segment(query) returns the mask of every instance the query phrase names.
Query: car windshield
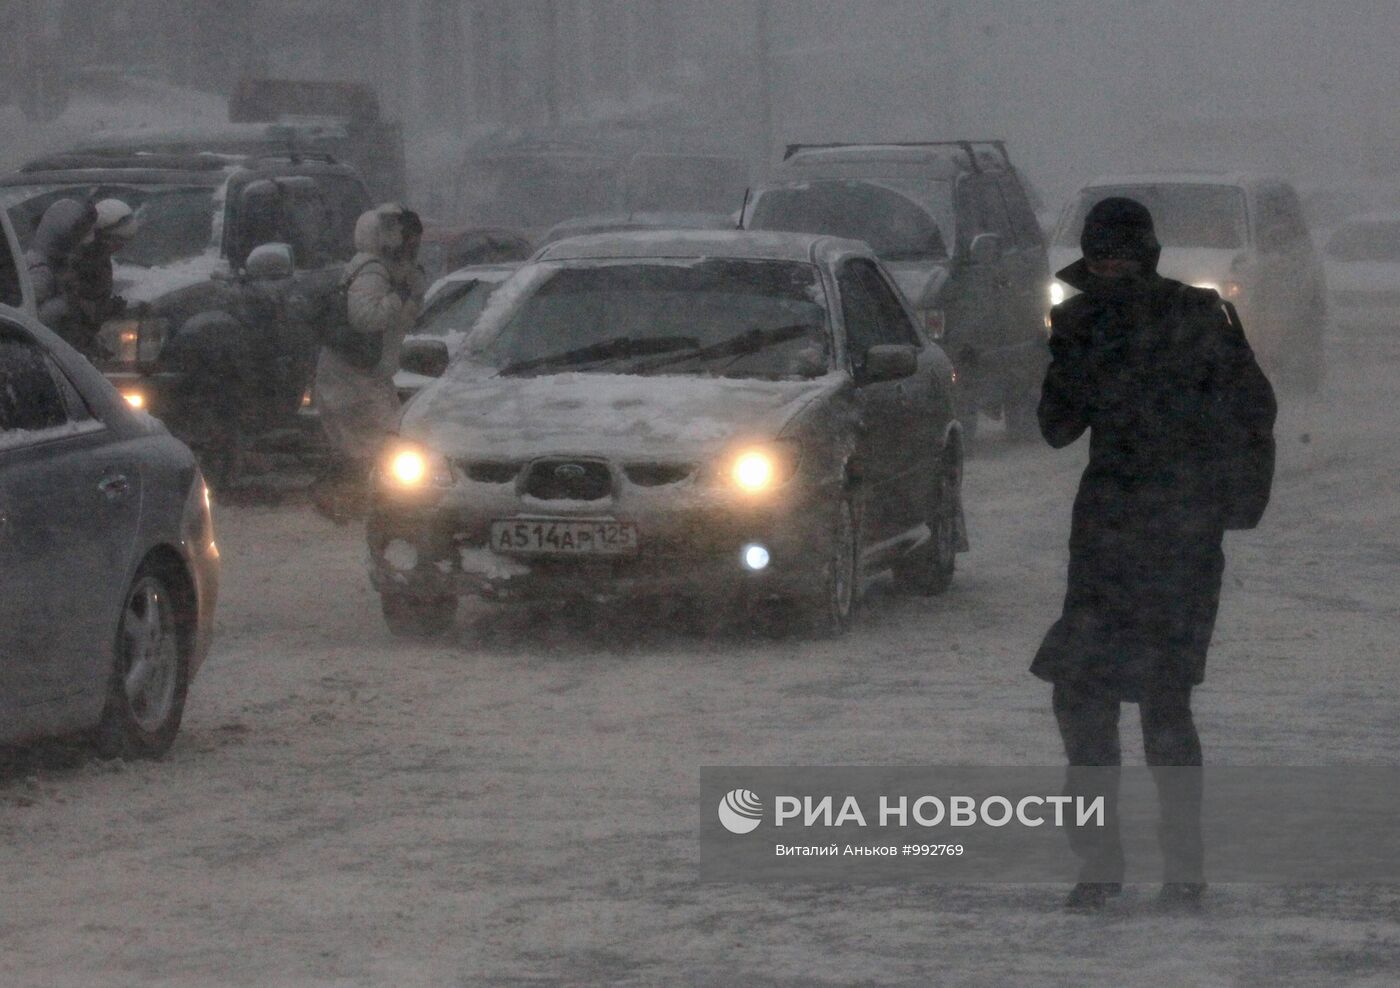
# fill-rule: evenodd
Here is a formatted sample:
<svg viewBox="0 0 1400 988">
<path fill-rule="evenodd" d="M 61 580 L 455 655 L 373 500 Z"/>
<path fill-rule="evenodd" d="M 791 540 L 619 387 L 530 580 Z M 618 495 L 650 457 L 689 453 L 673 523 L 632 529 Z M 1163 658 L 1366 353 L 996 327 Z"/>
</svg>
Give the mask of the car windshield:
<svg viewBox="0 0 1400 988">
<path fill-rule="evenodd" d="M 417 335 L 441 337 L 456 333 L 466 333 L 474 327 L 500 282 L 481 280 L 471 280 L 446 286 L 428 306 L 419 319 L 413 331 Z"/>
<path fill-rule="evenodd" d="M 1121 196 L 1135 199 L 1147 207 L 1152 216 L 1158 240 L 1165 247 L 1191 247 L 1213 249 L 1238 249 L 1247 243 L 1247 227 L 1244 196 L 1239 188 L 1233 186 L 1198 184 L 1158 184 L 1151 185 L 1092 188 L 1083 192 L 1059 227 L 1055 240 L 1056 245 L 1078 248 L 1085 217 L 1092 206 L 1107 198 Z"/>
<path fill-rule="evenodd" d="M 1400 221 L 1377 221 L 1358 223 L 1343 227 L 1330 239 L 1326 247 L 1326 254 L 1336 260 L 1346 262 L 1400 263 Z"/>
<path fill-rule="evenodd" d="M 492 366 L 504 373 L 540 374 L 567 371 L 649 374 L 654 373 L 779 379 L 816 377 L 828 371 L 830 352 L 826 298 L 818 273 L 811 264 L 785 261 L 716 258 L 679 261 L 648 261 L 544 263 L 522 272 L 497 296 L 514 298 L 488 311 L 469 344 L 469 362 Z"/>
<path fill-rule="evenodd" d="M 745 227 L 749 229 L 823 234 L 864 241 L 881 258 L 888 261 L 946 257 L 946 248 L 937 223 L 928 212 L 906 196 L 889 189 L 863 182 L 828 181 L 798 184 L 759 192 L 750 208 Z"/>
<path fill-rule="evenodd" d="M 54 202 L 63 198 L 100 200 L 106 198 L 119 199 L 132 208 L 140 221 L 138 232 L 117 255 L 117 262 L 148 267 L 161 266 L 199 254 L 211 246 L 216 205 L 213 190 L 205 187 L 186 187 L 98 184 L 12 187 L 0 190 L 0 203 L 8 212 L 22 243 L 27 246 L 45 210 Z"/>
</svg>

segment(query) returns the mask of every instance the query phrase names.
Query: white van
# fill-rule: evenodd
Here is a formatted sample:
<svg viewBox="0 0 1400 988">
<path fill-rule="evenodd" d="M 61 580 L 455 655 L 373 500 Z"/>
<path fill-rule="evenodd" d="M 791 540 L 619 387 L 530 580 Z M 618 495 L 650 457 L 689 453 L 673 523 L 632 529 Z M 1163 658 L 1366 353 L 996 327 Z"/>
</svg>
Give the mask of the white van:
<svg viewBox="0 0 1400 988">
<path fill-rule="evenodd" d="M 1323 335 L 1326 322 L 1326 289 L 1323 269 L 1313 247 L 1298 197 L 1291 185 L 1280 179 L 1236 173 L 1144 174 L 1098 178 L 1083 188 L 1065 207 L 1053 234 L 1050 252 L 1051 270 L 1058 272 L 1080 257 L 1079 241 L 1085 215 L 1096 202 L 1117 195 L 1139 200 L 1152 214 L 1162 250 L 1159 273 L 1189 284 L 1212 288 L 1238 308 L 1248 337 L 1266 369 L 1283 382 L 1309 392 L 1319 385 L 1324 372 Z M 1049 288 L 1050 302 L 1055 305 L 1074 290 L 1055 278 Z"/>
</svg>

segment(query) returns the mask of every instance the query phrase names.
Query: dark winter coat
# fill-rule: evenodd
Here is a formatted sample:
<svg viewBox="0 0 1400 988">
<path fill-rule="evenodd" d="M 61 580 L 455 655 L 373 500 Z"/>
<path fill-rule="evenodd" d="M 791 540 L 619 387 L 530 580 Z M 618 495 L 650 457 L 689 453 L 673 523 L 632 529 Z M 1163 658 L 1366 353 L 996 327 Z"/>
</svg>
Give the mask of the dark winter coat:
<svg viewBox="0 0 1400 988">
<path fill-rule="evenodd" d="M 1032 664 L 1032 673 L 1051 682 L 1094 680 L 1130 701 L 1157 689 L 1188 687 L 1201 683 L 1218 605 L 1223 565 L 1222 532 L 1256 525 L 1267 501 L 1273 468 L 1274 396 L 1236 319 L 1213 291 L 1191 288 L 1155 274 L 1123 280 L 1097 279 L 1080 260 L 1057 276 L 1082 292 L 1052 310 L 1051 362 L 1038 409 L 1042 432 L 1052 447 L 1064 447 L 1090 430 L 1090 457 L 1074 504 L 1067 592 L 1062 615 L 1048 633 Z"/>
</svg>

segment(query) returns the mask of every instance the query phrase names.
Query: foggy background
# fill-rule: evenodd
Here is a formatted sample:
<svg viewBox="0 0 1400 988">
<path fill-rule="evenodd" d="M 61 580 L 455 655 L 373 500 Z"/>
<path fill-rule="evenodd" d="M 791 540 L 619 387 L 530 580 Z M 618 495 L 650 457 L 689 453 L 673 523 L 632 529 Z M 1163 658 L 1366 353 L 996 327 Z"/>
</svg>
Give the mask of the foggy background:
<svg viewBox="0 0 1400 988">
<path fill-rule="evenodd" d="M 785 141 L 1002 137 L 1051 207 L 1096 173 L 1159 167 L 1243 167 L 1281 172 L 1306 185 L 1319 178 L 1388 178 L 1400 174 L 1400 66 L 1395 44 L 1400 8 L 1388 1 L 1330 5 L 1309 2 L 1038 0 L 391 0 L 7 0 L 3 91 L 12 98 L 45 73 L 64 78 L 68 104 L 57 118 L 35 124 L 11 105 L 0 105 L 0 165 L 7 166 L 89 128 L 221 121 L 226 94 L 240 75 L 359 80 L 375 84 L 386 112 L 404 124 L 413 197 L 428 209 L 472 142 L 514 133 L 545 134 L 582 125 L 679 134 L 769 162 Z"/>
</svg>

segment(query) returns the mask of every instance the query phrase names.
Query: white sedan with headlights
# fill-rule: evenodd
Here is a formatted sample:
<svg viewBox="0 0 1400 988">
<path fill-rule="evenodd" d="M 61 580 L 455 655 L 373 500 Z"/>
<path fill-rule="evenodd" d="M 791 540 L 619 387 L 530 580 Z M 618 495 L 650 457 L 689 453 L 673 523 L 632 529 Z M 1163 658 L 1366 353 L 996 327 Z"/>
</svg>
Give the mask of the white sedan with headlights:
<svg viewBox="0 0 1400 988">
<path fill-rule="evenodd" d="M 432 635 L 448 629 L 460 597 L 611 600 L 646 596 L 797 603 L 824 632 L 836 633 L 848 626 L 865 575 L 892 567 L 900 584 L 922 594 L 945 590 L 966 541 L 961 511 L 962 436 L 951 405 L 951 365 L 927 337 L 868 247 L 857 242 L 800 234 L 666 231 L 572 238 L 552 244 L 500 288 L 446 374 L 414 398 L 379 468 L 368 536 L 372 576 L 391 632 Z"/>
</svg>

